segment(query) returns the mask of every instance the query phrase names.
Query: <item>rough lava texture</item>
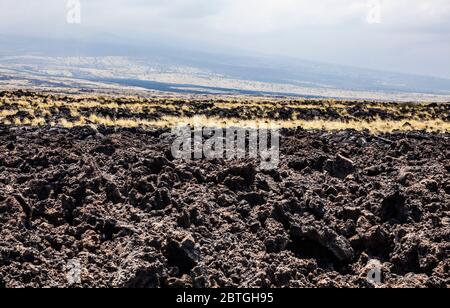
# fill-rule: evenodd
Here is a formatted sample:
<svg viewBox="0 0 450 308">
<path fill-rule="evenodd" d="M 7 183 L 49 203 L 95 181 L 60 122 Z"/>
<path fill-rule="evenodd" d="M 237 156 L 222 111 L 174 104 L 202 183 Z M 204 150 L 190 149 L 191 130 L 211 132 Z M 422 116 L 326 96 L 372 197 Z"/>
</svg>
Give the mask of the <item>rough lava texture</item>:
<svg viewBox="0 0 450 308">
<path fill-rule="evenodd" d="M 170 154 L 171 135 L 169 130 L 115 129 L 82 127 L 70 129 L 0 127 L 0 287 L 378 287 L 450 287 L 450 135 L 419 132 L 384 135 L 380 138 L 364 132 L 347 131 L 337 132 L 286 130 L 282 132 L 281 166 L 275 171 L 261 171 L 257 161 L 249 160 L 238 161 L 208 160 L 189 162 L 174 160 Z M 366 278 L 372 268 L 381 268 L 381 284 L 370 283 Z M 79 264 L 81 280 L 68 279 L 72 269 L 69 264 Z"/>
</svg>

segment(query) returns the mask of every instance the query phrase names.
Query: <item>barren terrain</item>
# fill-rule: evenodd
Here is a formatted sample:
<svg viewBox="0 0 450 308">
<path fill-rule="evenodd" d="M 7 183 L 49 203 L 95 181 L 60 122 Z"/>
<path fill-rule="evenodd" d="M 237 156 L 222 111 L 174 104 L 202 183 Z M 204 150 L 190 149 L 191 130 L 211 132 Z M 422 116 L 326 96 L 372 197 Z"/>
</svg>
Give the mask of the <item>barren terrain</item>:
<svg viewBox="0 0 450 308">
<path fill-rule="evenodd" d="M 0 287 L 394 287 L 450 287 L 450 281 L 450 104 L 410 104 L 339 101 L 228 98 L 222 100 L 207 98 L 191 100 L 160 98 L 64 95 L 15 91 L 0 93 Z M 281 164 L 275 171 L 262 171 L 257 160 L 203 160 L 187 162 L 174 159 L 169 152 L 173 137 L 170 127 L 181 122 L 190 123 L 195 115 L 207 126 L 241 125 L 252 129 L 273 121 L 281 126 Z M 75 259 L 81 270 L 79 282 L 67 278 L 68 267 Z M 380 284 L 367 281 L 367 274 L 376 267 L 382 274 Z"/>
</svg>

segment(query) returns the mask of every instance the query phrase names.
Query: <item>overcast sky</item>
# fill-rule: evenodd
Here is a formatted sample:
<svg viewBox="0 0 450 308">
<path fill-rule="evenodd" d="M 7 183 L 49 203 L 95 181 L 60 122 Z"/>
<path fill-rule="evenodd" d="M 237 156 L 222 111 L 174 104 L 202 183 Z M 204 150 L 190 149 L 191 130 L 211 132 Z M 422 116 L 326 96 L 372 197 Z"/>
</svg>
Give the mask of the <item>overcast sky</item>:
<svg viewBox="0 0 450 308">
<path fill-rule="evenodd" d="M 81 24 L 66 24 L 67 0 L 0 0 L 0 35 L 51 37 L 70 37 L 90 34 L 92 39 L 107 34 L 121 38 L 131 38 L 146 44 L 153 37 L 164 37 L 176 42 L 190 43 L 192 49 L 203 48 L 235 53 L 241 51 L 291 56 L 298 58 L 420 74 L 450 77 L 450 0 L 444 0 L 81 0 Z M 380 7 L 378 14 L 377 3 Z"/>
</svg>

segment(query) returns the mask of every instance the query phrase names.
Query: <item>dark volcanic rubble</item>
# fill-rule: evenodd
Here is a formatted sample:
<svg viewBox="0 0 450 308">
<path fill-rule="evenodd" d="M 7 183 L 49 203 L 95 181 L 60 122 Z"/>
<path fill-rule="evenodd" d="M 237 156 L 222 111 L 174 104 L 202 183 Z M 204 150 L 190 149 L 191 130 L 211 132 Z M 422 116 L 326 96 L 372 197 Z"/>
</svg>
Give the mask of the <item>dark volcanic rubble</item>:
<svg viewBox="0 0 450 308">
<path fill-rule="evenodd" d="M 283 130 L 281 142 L 281 166 L 273 171 L 261 171 L 257 161 L 249 160 L 236 161 L 206 160 L 187 162 L 172 159 L 170 152 L 171 138 L 170 130 L 151 130 L 78 127 L 73 129 L 0 127 L 0 287 L 329 287 L 375 287 L 365 278 L 375 264 L 382 271 L 382 287 L 450 287 L 450 209 L 450 135 L 419 132 L 389 134 L 379 138 L 365 132 L 347 131 L 338 132 Z M 67 277 L 74 259 L 80 268 L 80 280 L 72 281 Z"/>
</svg>

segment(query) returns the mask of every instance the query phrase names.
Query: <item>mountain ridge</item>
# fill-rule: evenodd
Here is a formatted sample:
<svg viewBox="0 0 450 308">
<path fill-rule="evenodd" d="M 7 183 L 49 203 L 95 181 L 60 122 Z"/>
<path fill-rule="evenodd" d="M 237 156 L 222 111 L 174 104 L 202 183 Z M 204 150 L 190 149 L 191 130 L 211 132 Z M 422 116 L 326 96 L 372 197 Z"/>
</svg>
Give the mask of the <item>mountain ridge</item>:
<svg viewBox="0 0 450 308">
<path fill-rule="evenodd" d="M 363 98 L 365 92 L 367 98 L 377 98 L 376 92 L 381 98 L 393 94 L 406 96 L 412 99 L 419 94 L 419 101 L 422 95 L 439 97 L 444 96 L 439 100 L 447 100 L 450 95 L 450 79 L 381 71 L 291 58 L 262 55 L 239 55 L 178 49 L 172 46 L 161 45 L 156 47 L 127 45 L 123 42 L 119 44 L 110 41 L 106 43 L 101 41 L 93 43 L 88 40 L 84 42 L 66 40 L 40 41 L 36 38 L 10 44 L 10 49 L 4 49 L 0 57 L 0 67 L 5 70 L 13 70 L 20 73 L 49 78 L 65 77 L 89 81 L 114 83 L 124 86 L 133 86 L 137 83 L 146 84 L 144 88 L 151 87 L 151 81 L 155 84 L 168 84 L 172 87 L 182 85 L 187 89 L 189 85 L 212 89 L 224 89 L 228 92 L 259 93 L 266 95 L 293 95 L 317 97 L 344 97 L 352 98 L 352 92 L 356 93 L 355 98 Z M 10 39 L 0 36 L 0 40 L 4 45 Z M 344 91 L 349 95 L 340 95 Z"/>
</svg>

